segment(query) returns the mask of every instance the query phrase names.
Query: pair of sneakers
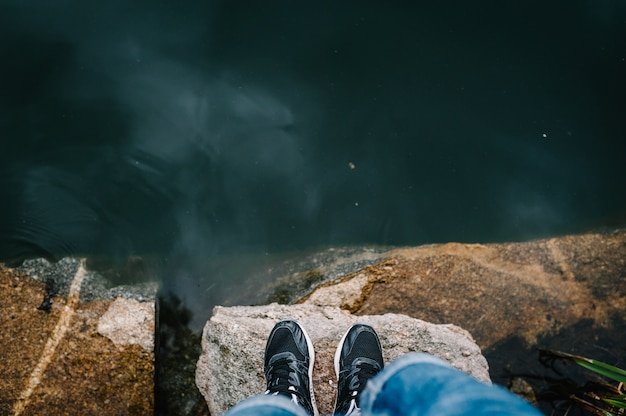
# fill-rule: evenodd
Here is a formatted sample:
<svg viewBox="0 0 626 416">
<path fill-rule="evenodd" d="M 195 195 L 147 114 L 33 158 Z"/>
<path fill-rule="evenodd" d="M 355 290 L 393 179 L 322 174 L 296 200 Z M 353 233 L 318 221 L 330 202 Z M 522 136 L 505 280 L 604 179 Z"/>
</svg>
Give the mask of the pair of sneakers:
<svg viewBox="0 0 626 416">
<path fill-rule="evenodd" d="M 309 415 L 318 416 L 312 384 L 312 375 L 314 363 L 314 352 L 312 343 L 304 328 L 294 321 L 286 320 L 276 324 L 269 336 L 265 352 L 264 370 L 268 388 L 264 394 L 284 395 L 305 409 Z M 337 392 L 334 415 L 360 415 L 359 397 L 367 381 L 381 371 L 384 365 L 379 338 L 372 327 L 364 324 L 356 324 L 349 329 L 340 341 L 335 356 L 334 363 L 338 381 Z"/>
</svg>

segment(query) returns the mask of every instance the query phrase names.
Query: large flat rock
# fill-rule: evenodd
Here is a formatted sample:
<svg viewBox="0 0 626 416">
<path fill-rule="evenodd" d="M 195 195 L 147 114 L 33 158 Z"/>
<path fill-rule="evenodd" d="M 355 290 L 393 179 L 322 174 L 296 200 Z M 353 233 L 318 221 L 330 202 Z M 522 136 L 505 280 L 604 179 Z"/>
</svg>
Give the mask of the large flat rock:
<svg viewBox="0 0 626 416">
<path fill-rule="evenodd" d="M 322 307 L 311 305 L 285 305 L 271 304 L 257 307 L 215 307 L 213 315 L 204 328 L 202 343 L 203 352 L 198 362 L 196 374 L 196 384 L 207 401 L 211 414 L 218 415 L 245 398 L 262 393 L 265 389 L 263 366 L 264 350 L 268 335 L 276 322 L 285 319 L 295 319 L 306 329 L 313 342 L 316 356 L 313 379 L 318 407 L 321 414 L 331 414 L 336 394 L 336 378 L 333 366 L 333 358 L 338 342 L 351 325 L 360 322 L 372 325 L 379 334 L 386 364 L 407 352 L 422 351 L 441 357 L 457 368 L 485 382 L 489 382 L 487 363 L 480 350 L 468 332 L 453 325 L 436 325 L 398 314 L 388 314 L 377 316 L 355 316 L 336 307 Z"/>
<path fill-rule="evenodd" d="M 626 232 L 618 231 L 613 233 L 576 235 L 519 243 L 497 244 L 462 244 L 454 243 L 399 249 L 385 253 L 385 260 L 319 286 L 295 303 L 340 307 L 358 315 L 372 315 L 388 313 L 400 313 L 435 323 L 452 323 L 468 330 L 484 351 L 511 337 L 519 338 L 528 345 L 535 345 L 538 338 L 555 334 L 582 321 L 591 321 L 594 327 L 612 330 L 615 322 L 624 322 L 626 307 Z M 579 343 L 587 342 L 583 337 Z"/>
<path fill-rule="evenodd" d="M 106 287 L 105 279 L 96 273 L 86 270 L 83 262 L 73 259 L 64 259 L 55 264 L 43 260 L 28 261 L 22 267 L 11 269 L 0 265 L 0 307 L 3 313 L 0 347 L 3 362 L 0 366 L 0 415 L 72 415 L 77 414 L 144 415 L 153 414 L 154 345 L 155 305 L 156 285 L 149 284 L 134 288 Z"/>
</svg>

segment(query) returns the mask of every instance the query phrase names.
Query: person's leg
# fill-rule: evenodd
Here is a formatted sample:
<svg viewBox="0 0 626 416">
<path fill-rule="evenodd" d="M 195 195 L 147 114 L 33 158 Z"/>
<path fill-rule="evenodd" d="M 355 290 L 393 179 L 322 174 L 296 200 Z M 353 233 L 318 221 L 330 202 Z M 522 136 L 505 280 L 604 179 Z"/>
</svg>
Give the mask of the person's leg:
<svg viewBox="0 0 626 416">
<path fill-rule="evenodd" d="M 227 412 L 224 416 L 309 416 L 302 406 L 297 405 L 286 397 L 278 395 L 260 395 L 248 399 L 241 402 Z"/>
<path fill-rule="evenodd" d="M 466 374 L 454 369 L 444 361 L 431 355 L 413 352 L 394 361 L 368 383 L 362 394 L 361 405 L 363 415 L 380 416 L 418 416 L 489 415 L 517 415 L 540 416 L 540 412 L 527 402 L 498 386 L 491 386 L 480 382 Z"/>
</svg>

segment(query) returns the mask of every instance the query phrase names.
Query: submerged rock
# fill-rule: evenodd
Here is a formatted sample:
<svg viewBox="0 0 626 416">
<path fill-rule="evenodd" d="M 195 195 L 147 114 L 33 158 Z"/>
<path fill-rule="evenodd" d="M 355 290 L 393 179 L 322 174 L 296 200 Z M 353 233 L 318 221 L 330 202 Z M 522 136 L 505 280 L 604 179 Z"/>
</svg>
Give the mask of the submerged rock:
<svg viewBox="0 0 626 416">
<path fill-rule="evenodd" d="M 198 362 L 196 373 L 196 384 L 207 401 L 211 414 L 220 414 L 247 397 L 263 393 L 265 386 L 263 367 L 264 350 L 268 335 L 276 322 L 283 319 L 295 319 L 305 328 L 312 340 L 315 349 L 314 386 L 320 414 L 332 414 L 336 391 L 336 376 L 334 372 L 333 359 L 338 342 L 352 324 L 360 322 L 372 325 L 379 334 L 386 364 L 407 352 L 422 351 L 441 357 L 457 368 L 485 382 L 489 382 L 488 366 L 478 347 L 468 332 L 453 325 L 436 325 L 398 314 L 387 314 L 379 316 L 355 316 L 336 307 L 322 307 L 311 305 L 285 305 L 272 304 L 255 307 L 216 307 L 213 315 L 204 328 L 202 343 L 203 352 Z"/>
</svg>

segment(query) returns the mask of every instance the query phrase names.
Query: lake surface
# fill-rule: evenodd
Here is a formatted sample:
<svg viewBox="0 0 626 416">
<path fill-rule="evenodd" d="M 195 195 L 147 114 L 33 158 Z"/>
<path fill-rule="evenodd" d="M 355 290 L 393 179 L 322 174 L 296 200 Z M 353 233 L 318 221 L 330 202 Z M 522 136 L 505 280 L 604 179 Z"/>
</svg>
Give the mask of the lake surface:
<svg viewBox="0 0 626 416">
<path fill-rule="evenodd" d="M 57 258 L 69 255 L 103 256 L 122 263 L 130 255 L 155 256 L 162 266 L 163 287 L 195 306 L 204 303 L 212 281 L 237 283 L 239 276 L 223 259 L 239 259 L 252 270 L 256 259 L 343 245 L 414 245 L 452 241 L 469 242 L 516 241 L 626 224 L 626 0 L 555 1 L 407 2 L 182 1 L 178 3 L 146 1 L 0 1 L 0 193 L 0 258 L 7 260 L 36 256 Z"/>
</svg>

